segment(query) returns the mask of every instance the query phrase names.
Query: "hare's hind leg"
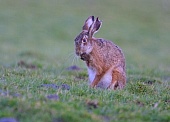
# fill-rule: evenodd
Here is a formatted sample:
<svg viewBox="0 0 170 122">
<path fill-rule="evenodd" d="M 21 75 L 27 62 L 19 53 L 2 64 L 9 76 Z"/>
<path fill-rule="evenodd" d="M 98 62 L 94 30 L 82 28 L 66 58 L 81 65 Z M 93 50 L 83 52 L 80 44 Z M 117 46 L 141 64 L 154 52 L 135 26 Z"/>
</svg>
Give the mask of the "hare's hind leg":
<svg viewBox="0 0 170 122">
<path fill-rule="evenodd" d="M 121 72 L 117 70 L 113 70 L 112 77 L 112 81 L 109 87 L 107 88 L 115 90 L 118 89 L 123 89 L 126 83 L 126 77 L 124 72 Z"/>
<path fill-rule="evenodd" d="M 99 83 L 101 78 L 103 77 L 103 73 L 100 75 L 96 75 L 93 81 L 90 86 L 92 88 L 93 88 Z"/>
</svg>

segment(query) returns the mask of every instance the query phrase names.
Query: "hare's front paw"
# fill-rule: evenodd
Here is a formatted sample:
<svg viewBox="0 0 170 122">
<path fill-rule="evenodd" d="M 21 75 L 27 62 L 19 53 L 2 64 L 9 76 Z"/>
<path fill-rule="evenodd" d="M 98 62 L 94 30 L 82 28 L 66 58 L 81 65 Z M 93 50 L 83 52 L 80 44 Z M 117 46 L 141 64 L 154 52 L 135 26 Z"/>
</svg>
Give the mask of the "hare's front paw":
<svg viewBox="0 0 170 122">
<path fill-rule="evenodd" d="M 90 57 L 88 54 L 84 53 L 80 55 L 80 56 L 83 61 L 87 61 L 91 58 Z"/>
<path fill-rule="evenodd" d="M 92 83 L 90 86 L 90 88 L 95 88 L 96 86 L 96 85 Z"/>
</svg>

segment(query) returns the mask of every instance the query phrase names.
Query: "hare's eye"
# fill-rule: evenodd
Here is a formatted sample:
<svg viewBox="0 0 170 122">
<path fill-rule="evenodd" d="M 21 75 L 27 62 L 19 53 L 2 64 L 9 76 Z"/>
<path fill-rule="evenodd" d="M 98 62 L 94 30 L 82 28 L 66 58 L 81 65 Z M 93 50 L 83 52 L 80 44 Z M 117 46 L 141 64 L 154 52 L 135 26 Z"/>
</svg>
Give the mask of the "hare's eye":
<svg viewBox="0 0 170 122">
<path fill-rule="evenodd" d="M 85 43 L 88 41 L 85 39 L 83 39 L 82 42 Z"/>
</svg>

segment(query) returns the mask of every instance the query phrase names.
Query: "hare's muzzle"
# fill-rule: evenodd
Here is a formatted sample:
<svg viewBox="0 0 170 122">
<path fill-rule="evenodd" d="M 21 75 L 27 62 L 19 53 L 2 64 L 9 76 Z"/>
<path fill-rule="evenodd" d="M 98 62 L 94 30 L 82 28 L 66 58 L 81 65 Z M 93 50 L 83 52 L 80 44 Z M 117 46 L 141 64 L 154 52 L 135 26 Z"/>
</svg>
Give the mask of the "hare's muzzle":
<svg viewBox="0 0 170 122">
<path fill-rule="evenodd" d="M 88 54 L 84 53 L 83 52 L 80 56 L 81 60 L 86 61 L 90 59 L 88 58 L 90 58 Z"/>
</svg>

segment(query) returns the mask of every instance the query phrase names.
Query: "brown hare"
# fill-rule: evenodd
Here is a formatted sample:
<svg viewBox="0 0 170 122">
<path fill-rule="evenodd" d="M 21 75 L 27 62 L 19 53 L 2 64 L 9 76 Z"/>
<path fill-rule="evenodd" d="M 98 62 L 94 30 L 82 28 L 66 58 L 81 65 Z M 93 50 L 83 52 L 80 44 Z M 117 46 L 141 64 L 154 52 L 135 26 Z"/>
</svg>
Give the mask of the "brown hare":
<svg viewBox="0 0 170 122">
<path fill-rule="evenodd" d="M 126 83 L 126 73 L 125 58 L 123 53 L 121 49 L 112 42 L 101 38 L 97 38 L 93 37 L 95 33 L 99 30 L 102 24 L 102 23 L 99 19 L 94 17 L 95 16 L 90 16 L 85 22 L 84 27 L 83 25 L 82 31 L 75 39 L 75 49 L 76 55 L 80 57 L 83 61 L 85 61 L 87 66 L 89 78 L 89 83 L 91 87 L 99 87 L 105 89 L 123 89 Z"/>
</svg>

